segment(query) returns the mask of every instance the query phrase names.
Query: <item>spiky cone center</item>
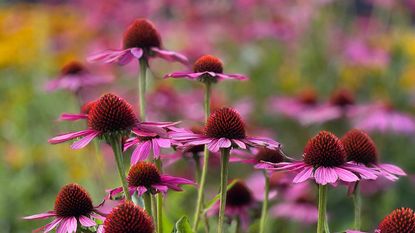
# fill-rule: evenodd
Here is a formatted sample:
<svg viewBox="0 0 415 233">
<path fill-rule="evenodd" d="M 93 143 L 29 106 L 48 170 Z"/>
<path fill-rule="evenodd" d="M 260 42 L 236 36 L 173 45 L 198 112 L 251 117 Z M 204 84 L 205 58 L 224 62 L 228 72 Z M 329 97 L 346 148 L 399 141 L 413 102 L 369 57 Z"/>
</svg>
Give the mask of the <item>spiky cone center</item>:
<svg viewBox="0 0 415 233">
<path fill-rule="evenodd" d="M 342 89 L 335 91 L 331 96 L 329 101 L 331 105 L 342 107 L 343 107 L 355 104 L 355 99 L 352 93 L 349 91 L 345 89 Z"/>
<path fill-rule="evenodd" d="M 194 63 L 193 67 L 193 71 L 197 73 L 202 72 L 204 72 L 223 73 L 223 65 L 222 61 L 218 58 L 211 55 L 205 55 L 201 57 Z M 199 81 L 206 83 L 213 83 L 217 82 L 217 78 L 212 76 L 208 74 L 205 74 L 200 77 L 199 76 Z"/>
<path fill-rule="evenodd" d="M 217 110 L 208 117 L 207 123 L 205 127 L 205 134 L 209 137 L 215 138 L 220 139 L 218 138 L 237 139 L 245 139 L 245 127 L 243 122 L 239 114 L 234 110 L 230 108 L 222 108 Z"/>
<path fill-rule="evenodd" d="M 87 71 L 87 70 L 83 64 L 77 61 L 71 61 L 67 63 L 61 68 L 61 75 L 75 75 L 83 73 Z"/>
<path fill-rule="evenodd" d="M 151 218 L 143 209 L 129 201 L 128 201 L 114 208 L 106 218 L 104 222 L 104 229 L 105 233 L 154 233 L 154 226 L 153 222 Z"/>
<path fill-rule="evenodd" d="M 155 184 L 159 184 L 161 181 L 161 177 L 160 173 L 157 168 L 153 163 L 142 161 L 140 161 L 131 167 L 127 178 L 129 186 L 135 186 L 133 187 L 143 186 L 150 190 L 151 192 L 151 186 Z"/>
<path fill-rule="evenodd" d="M 93 107 L 96 103 L 96 101 L 90 101 L 81 106 L 81 113 L 88 114 Z"/>
<path fill-rule="evenodd" d="M 284 159 L 283 155 L 282 155 L 280 150 L 277 150 L 265 148 L 261 148 L 257 153 L 255 156 L 255 160 L 258 162 L 264 161 L 274 163 L 279 163 L 283 161 Z"/>
<path fill-rule="evenodd" d="M 237 181 L 227 192 L 227 196 L 226 200 L 227 200 L 226 204 L 227 206 L 238 207 L 246 206 L 251 204 L 253 200 L 253 197 L 251 192 L 245 184 L 245 183 L 241 181 Z"/>
<path fill-rule="evenodd" d="M 153 47 L 159 48 L 161 45 L 161 38 L 159 33 L 153 24 L 153 23 L 148 20 L 144 19 L 137 19 L 129 25 L 127 29 L 124 33 L 123 40 L 123 45 L 125 49 L 131 48 L 135 48 L 135 47 L 144 49 L 145 51 L 149 51 Z"/>
<path fill-rule="evenodd" d="M 89 195 L 84 188 L 77 184 L 69 184 L 62 187 L 56 198 L 54 209 L 58 217 L 78 217 L 82 215 L 86 216 L 90 214 L 93 210 L 93 204 L 91 199 Z"/>
<path fill-rule="evenodd" d="M 89 112 L 88 117 L 88 126 L 91 128 L 104 134 L 109 133 L 117 133 L 126 134 L 138 121 L 134 112 L 132 106 L 123 99 L 113 94 L 109 93 L 104 95 L 94 104 Z"/>
<path fill-rule="evenodd" d="M 319 134 L 309 140 L 305 147 L 304 152 L 304 162 L 315 167 L 321 167 L 319 166 L 328 167 L 334 167 L 339 166 L 345 163 L 346 155 L 344 148 L 340 140 L 333 134 L 327 131 L 320 131 Z"/>
<path fill-rule="evenodd" d="M 395 210 L 390 214 L 383 219 L 379 225 L 378 228 L 380 231 L 380 233 L 406 233 L 415 232 L 415 215 L 412 209 L 408 208 L 400 208 Z"/>
<path fill-rule="evenodd" d="M 304 89 L 298 94 L 297 99 L 299 102 L 305 105 L 313 105 L 317 104 L 317 94 L 314 89 Z"/>
<path fill-rule="evenodd" d="M 352 129 L 345 134 L 341 140 L 344 146 L 347 158 L 347 161 L 352 161 L 363 164 L 368 165 L 373 164 L 377 164 L 378 160 L 378 152 L 374 142 L 368 135 L 368 134 L 361 130 L 357 129 Z"/>
</svg>

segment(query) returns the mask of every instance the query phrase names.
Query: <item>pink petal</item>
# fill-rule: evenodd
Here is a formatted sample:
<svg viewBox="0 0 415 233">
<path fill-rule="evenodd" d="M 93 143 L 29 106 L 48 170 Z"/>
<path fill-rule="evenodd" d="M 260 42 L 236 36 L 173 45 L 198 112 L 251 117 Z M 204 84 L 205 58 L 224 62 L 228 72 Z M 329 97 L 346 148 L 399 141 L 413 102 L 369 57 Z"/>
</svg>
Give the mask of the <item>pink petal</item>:
<svg viewBox="0 0 415 233">
<path fill-rule="evenodd" d="M 336 167 L 335 170 L 340 180 L 347 182 L 354 182 L 359 180 L 359 178 L 352 172 L 348 170 L 344 169 L 340 167 Z"/>
<path fill-rule="evenodd" d="M 213 139 L 208 145 L 208 150 L 212 151 L 213 152 L 218 152 L 220 147 L 219 140 L 217 139 Z"/>
<path fill-rule="evenodd" d="M 53 211 L 50 211 L 42 213 L 29 216 L 24 217 L 22 218 L 26 220 L 43 219 L 51 217 L 56 216 L 56 213 Z"/>
<path fill-rule="evenodd" d="M 326 168 L 324 167 L 319 167 L 315 170 L 314 175 L 314 176 L 316 183 L 323 185 L 326 185 L 328 182 L 326 175 Z"/>
<path fill-rule="evenodd" d="M 150 142 L 152 142 L 153 155 L 155 159 L 158 159 L 160 155 L 160 148 L 155 139 L 154 139 Z"/>
<path fill-rule="evenodd" d="M 378 166 L 388 172 L 395 175 L 406 176 L 407 174 L 400 168 L 399 167 L 392 164 L 379 164 Z"/>
<path fill-rule="evenodd" d="M 59 135 L 48 140 L 49 143 L 54 144 L 60 143 L 71 140 L 75 138 L 81 137 L 87 135 L 88 135 L 95 132 L 95 130 L 90 129 L 86 129 L 88 130 L 85 130 L 74 132 L 63 134 Z"/>
<path fill-rule="evenodd" d="M 77 114 L 63 113 L 59 118 L 59 120 L 64 121 L 76 121 L 82 119 L 87 119 L 88 117 L 88 115 L 86 114 Z"/>
<path fill-rule="evenodd" d="M 156 140 L 158 145 L 163 148 L 169 148 L 171 147 L 171 143 L 170 139 L 158 138 Z"/>
<path fill-rule="evenodd" d="M 146 141 L 143 143 L 138 145 L 136 149 L 133 152 L 131 159 L 131 165 L 133 165 L 140 161 L 147 159 L 150 153 L 151 147 L 152 145 L 151 141 Z"/>
<path fill-rule="evenodd" d="M 245 76 L 240 74 L 216 74 L 219 78 L 224 80 L 227 79 L 234 79 L 243 81 L 244 80 L 248 80 L 248 77 Z"/>
<path fill-rule="evenodd" d="M 67 221 L 67 228 L 69 233 L 76 233 L 77 227 L 77 219 L 74 217 L 70 217 Z"/>
<path fill-rule="evenodd" d="M 143 55 L 143 50 L 140 48 L 132 48 L 130 51 L 133 56 L 138 59 L 140 59 Z"/>
<path fill-rule="evenodd" d="M 232 142 L 236 144 L 239 148 L 244 149 L 246 149 L 246 144 L 245 143 L 241 141 L 236 139 L 232 139 Z"/>
<path fill-rule="evenodd" d="M 179 53 L 174 52 L 165 50 L 162 50 L 154 47 L 151 49 L 155 54 L 155 55 L 168 61 L 176 61 L 181 63 L 188 66 L 189 62 L 187 58 L 187 57 Z"/>
<path fill-rule="evenodd" d="M 226 138 L 220 138 L 218 141 L 219 147 L 222 148 L 227 148 L 231 147 L 232 143 L 230 142 L 232 141 Z"/>
<path fill-rule="evenodd" d="M 95 226 L 97 225 L 96 222 L 89 218 L 85 216 L 81 215 L 79 218 L 79 222 L 80 222 L 82 226 L 87 227 Z"/>
<path fill-rule="evenodd" d="M 168 187 L 165 185 L 152 185 L 152 187 L 163 193 L 166 193 L 168 191 Z"/>
<path fill-rule="evenodd" d="M 164 174 L 161 178 L 161 181 L 165 183 L 178 184 L 189 184 L 194 185 L 196 184 L 192 181 L 184 178 L 171 176 L 165 175 Z"/>
<path fill-rule="evenodd" d="M 92 133 L 88 135 L 87 135 L 83 138 L 73 143 L 71 147 L 73 149 L 80 149 L 84 147 L 89 144 L 92 140 L 100 134 L 101 133 L 96 131 Z"/>
<path fill-rule="evenodd" d="M 307 166 L 309 167 L 306 167 L 302 170 L 294 177 L 293 182 L 294 183 L 299 183 L 303 182 L 308 179 L 312 177 L 313 177 L 313 167 L 311 166 Z"/>
<path fill-rule="evenodd" d="M 44 233 L 46 233 L 52 230 L 59 224 L 62 222 L 62 218 L 57 218 L 50 223 L 46 225 L 45 225 L 43 229 Z"/>
<path fill-rule="evenodd" d="M 147 188 L 144 187 L 144 186 L 141 186 L 137 187 L 137 194 L 138 196 L 142 196 L 146 191 L 147 193 Z"/>
<path fill-rule="evenodd" d="M 377 176 L 375 175 L 375 171 L 372 169 L 364 166 L 351 163 L 348 162 L 348 163 L 342 166 L 343 167 L 350 171 L 352 171 L 358 174 L 362 179 L 366 179 L 373 180 L 377 179 Z"/>
</svg>

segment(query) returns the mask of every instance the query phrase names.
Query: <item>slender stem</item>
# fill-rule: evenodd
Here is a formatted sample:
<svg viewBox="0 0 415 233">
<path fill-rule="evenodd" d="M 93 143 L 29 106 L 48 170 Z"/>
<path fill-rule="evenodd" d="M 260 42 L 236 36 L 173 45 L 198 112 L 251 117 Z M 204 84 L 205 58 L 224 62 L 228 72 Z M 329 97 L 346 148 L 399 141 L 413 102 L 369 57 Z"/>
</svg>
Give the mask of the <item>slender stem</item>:
<svg viewBox="0 0 415 233">
<path fill-rule="evenodd" d="M 200 178 L 199 185 L 197 201 L 194 215 L 193 230 L 195 232 L 197 231 L 200 218 L 201 211 L 204 205 L 204 192 L 208 167 L 209 157 L 209 152 L 207 148 L 207 146 L 205 146 L 204 151 L 204 157 L 202 170 Z M 210 114 L 210 98 L 212 89 L 211 88 L 211 84 L 207 83 L 206 83 L 205 87 L 206 87 L 205 93 L 204 104 L 205 118 L 205 122 L 207 122 L 207 120 Z M 208 220 L 205 216 L 205 221 L 208 225 Z"/>
<path fill-rule="evenodd" d="M 140 68 L 140 75 L 138 78 L 138 89 L 139 103 L 140 115 L 141 121 L 145 121 L 146 117 L 146 103 L 145 99 L 146 85 L 146 71 L 148 66 L 148 62 L 146 58 L 141 58 L 140 60 L 139 58 Z"/>
<path fill-rule="evenodd" d="M 200 157 L 197 152 L 196 152 L 192 154 L 193 158 L 193 159 L 195 162 L 195 167 L 196 179 L 199 183 L 201 176 L 201 170 Z"/>
<path fill-rule="evenodd" d="M 319 185 L 318 194 L 319 194 L 318 213 L 317 233 L 324 233 L 325 231 L 324 227 L 326 226 L 326 212 L 327 186 L 325 185 Z M 330 233 L 328 232 L 327 232 L 327 228 L 325 233 Z"/>
<path fill-rule="evenodd" d="M 121 137 L 115 136 L 113 136 L 108 140 L 112 147 L 117 166 L 123 189 L 124 194 L 127 200 L 132 201 L 131 196 L 129 192 L 128 186 L 125 174 L 123 159 L 122 144 L 122 142 Z"/>
<path fill-rule="evenodd" d="M 230 149 L 226 148 L 222 148 L 224 149 L 221 149 L 221 171 L 220 192 L 220 205 L 219 212 L 218 229 L 218 233 L 220 233 L 224 232 L 224 227 L 226 200 L 226 195 L 227 191 L 226 189 L 228 177 L 228 167 L 229 161 Z"/>
<path fill-rule="evenodd" d="M 156 196 L 157 200 L 157 233 L 162 233 L 163 231 L 162 215 L 163 199 L 162 193 L 158 193 Z M 155 162 L 156 166 L 161 173 L 162 171 L 162 164 L 160 158 L 159 158 L 155 160 Z"/>
<path fill-rule="evenodd" d="M 265 225 L 268 211 L 268 200 L 270 185 L 269 177 L 266 171 L 263 171 L 264 176 L 265 180 L 265 185 L 264 198 L 262 208 L 260 223 L 260 228 L 259 233 L 264 233 L 265 229 Z"/>
<path fill-rule="evenodd" d="M 239 216 L 237 217 L 236 218 L 236 224 L 235 233 L 240 233 L 241 231 L 241 220 Z"/>
<path fill-rule="evenodd" d="M 147 192 L 143 194 L 144 205 L 145 209 L 150 216 L 152 216 L 152 212 L 151 199 L 151 194 Z"/>
<path fill-rule="evenodd" d="M 158 217 L 157 214 L 156 196 L 154 195 L 150 195 L 151 197 L 151 203 L 153 214 L 153 221 L 157 223 L 158 222 L 157 217 Z"/>
<path fill-rule="evenodd" d="M 362 205 L 361 196 L 359 190 L 359 184 L 360 183 L 356 182 L 353 194 L 354 210 L 354 229 L 356 230 L 360 230 L 361 226 L 361 209 Z"/>
</svg>

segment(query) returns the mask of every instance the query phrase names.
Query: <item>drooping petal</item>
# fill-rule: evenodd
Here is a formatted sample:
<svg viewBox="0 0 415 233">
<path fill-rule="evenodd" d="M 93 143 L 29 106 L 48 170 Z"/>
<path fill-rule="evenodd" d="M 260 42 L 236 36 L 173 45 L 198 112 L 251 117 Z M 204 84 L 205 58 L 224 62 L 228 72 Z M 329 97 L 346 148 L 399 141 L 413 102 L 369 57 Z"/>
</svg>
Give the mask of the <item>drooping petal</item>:
<svg viewBox="0 0 415 233">
<path fill-rule="evenodd" d="M 366 179 L 373 180 L 377 179 L 377 175 L 375 174 L 376 172 L 371 168 L 366 167 L 364 166 L 351 163 L 349 163 L 349 162 L 342 166 L 343 167 L 350 171 L 357 173 L 362 179 Z"/>
<path fill-rule="evenodd" d="M 244 80 L 248 80 L 248 77 L 245 76 L 241 74 L 216 74 L 218 78 L 222 80 L 229 79 L 234 79 L 244 81 Z"/>
<path fill-rule="evenodd" d="M 86 114 L 74 114 L 68 113 L 65 113 L 61 114 L 58 120 L 63 121 L 75 121 L 83 119 L 87 119 L 88 117 L 88 115 Z"/>
<path fill-rule="evenodd" d="M 164 183 L 179 184 L 187 184 L 194 185 L 196 184 L 192 181 L 191 180 L 179 177 L 170 176 L 166 175 L 162 175 L 161 177 L 161 181 Z"/>
<path fill-rule="evenodd" d="M 137 187 L 137 194 L 138 196 L 142 196 L 146 191 L 147 193 L 147 188 L 144 187 L 144 186 L 141 186 Z"/>
<path fill-rule="evenodd" d="M 43 219 L 51 217 L 56 216 L 56 213 L 53 211 L 50 211 L 46 212 L 38 214 L 28 216 L 24 217 L 22 218 L 26 220 Z"/>
<path fill-rule="evenodd" d="M 231 141 L 236 144 L 239 148 L 244 149 L 246 149 L 247 148 L 245 143 L 241 141 L 236 139 L 232 139 Z"/>
<path fill-rule="evenodd" d="M 101 133 L 97 131 L 95 131 L 87 135 L 81 139 L 73 143 L 71 146 L 72 149 L 79 149 L 83 148 L 87 145 L 96 137 Z"/>
<path fill-rule="evenodd" d="M 91 213 L 91 217 L 98 219 L 102 219 L 103 217 L 100 215 L 107 215 L 111 212 L 113 208 L 119 205 L 124 200 L 113 200 L 105 198 L 99 205 L 94 208 L 94 211 L 98 214 Z M 119 192 L 119 194 L 122 190 L 122 186 L 121 189 Z"/>
<path fill-rule="evenodd" d="M 326 176 L 326 168 L 324 167 L 319 167 L 315 170 L 314 175 L 314 176 L 316 183 L 317 183 L 321 185 L 326 185 L 328 182 L 328 180 Z"/>
<path fill-rule="evenodd" d="M 147 159 L 150 154 L 152 144 L 151 141 L 146 141 L 141 144 L 140 143 L 134 151 L 131 157 L 131 165 L 133 165 L 140 161 Z"/>
<path fill-rule="evenodd" d="M 213 139 L 208 145 L 208 150 L 214 152 L 218 152 L 220 147 L 219 140 L 220 139 Z"/>
<path fill-rule="evenodd" d="M 153 185 L 152 186 L 152 187 L 160 192 L 165 193 L 167 193 L 169 187 L 167 185 L 163 185 L 159 184 L 160 185 L 155 184 Z"/>
<path fill-rule="evenodd" d="M 293 182 L 294 183 L 299 183 L 303 182 L 308 179 L 312 177 L 313 177 L 313 167 L 311 166 L 307 166 L 309 167 L 306 167 L 302 170 L 294 177 Z"/>
<path fill-rule="evenodd" d="M 155 159 L 158 159 L 160 155 L 160 148 L 156 140 L 154 139 L 152 139 L 151 142 L 153 151 L 153 155 Z"/>
<path fill-rule="evenodd" d="M 358 178 L 354 173 L 350 171 L 340 167 L 335 167 L 337 168 L 334 168 L 340 180 L 347 182 L 354 182 L 359 180 L 359 176 Z"/>
<path fill-rule="evenodd" d="M 81 215 L 79 218 L 79 222 L 80 222 L 82 226 L 87 227 L 91 227 L 96 225 L 96 222 L 91 219 L 88 217 Z"/>
<path fill-rule="evenodd" d="M 168 61 L 175 62 L 179 62 L 185 65 L 189 65 L 189 61 L 188 61 L 187 57 L 179 53 L 170 51 L 164 50 L 159 49 L 159 48 L 154 47 L 150 49 L 155 53 L 156 56 L 164 59 Z"/>
<path fill-rule="evenodd" d="M 171 140 L 169 139 L 161 138 L 157 138 L 156 140 L 158 145 L 163 148 L 170 148 L 171 146 Z"/>
<path fill-rule="evenodd" d="M 140 59 L 143 55 L 143 50 L 140 48 L 132 48 L 130 51 L 133 56 L 137 59 Z"/>
<path fill-rule="evenodd" d="M 71 140 L 76 138 L 88 135 L 93 133 L 97 131 L 91 129 L 87 129 L 87 130 L 78 131 L 59 135 L 48 140 L 48 142 L 52 144 L 56 144 Z"/>
<path fill-rule="evenodd" d="M 391 164 L 379 164 L 378 166 L 384 170 L 392 174 L 401 176 L 405 176 L 407 175 L 402 169 L 395 165 Z"/>
<path fill-rule="evenodd" d="M 77 229 L 77 219 L 74 217 L 70 217 L 67 221 L 67 228 L 69 233 L 76 233 Z"/>
<path fill-rule="evenodd" d="M 39 230 L 43 230 L 44 233 L 50 232 L 51 231 L 58 225 L 62 222 L 62 218 L 57 218 L 50 223 L 41 228 L 37 229 Z"/>
<path fill-rule="evenodd" d="M 133 55 L 131 52 L 131 49 L 128 49 L 124 50 L 108 50 L 95 55 L 89 56 L 86 61 L 93 63 L 94 62 L 101 62 L 106 64 L 111 63 L 117 63 L 121 65 L 124 65 L 128 63 L 132 59 Z"/>
<path fill-rule="evenodd" d="M 231 144 L 232 146 L 231 140 L 230 140 L 226 138 L 221 138 L 218 140 L 218 144 L 220 148 L 227 148 L 231 147 Z"/>
</svg>

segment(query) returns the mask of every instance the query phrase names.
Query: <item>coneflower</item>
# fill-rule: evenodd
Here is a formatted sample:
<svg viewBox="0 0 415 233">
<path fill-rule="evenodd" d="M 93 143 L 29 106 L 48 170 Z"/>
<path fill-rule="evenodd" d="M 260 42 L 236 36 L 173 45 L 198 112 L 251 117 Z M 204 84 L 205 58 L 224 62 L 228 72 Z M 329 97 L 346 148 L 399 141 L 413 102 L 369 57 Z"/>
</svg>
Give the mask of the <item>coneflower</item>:
<svg viewBox="0 0 415 233">
<path fill-rule="evenodd" d="M 131 202 L 128 201 L 114 208 L 107 217 L 104 222 L 103 228 L 101 233 L 119 233 L 123 232 L 146 233 L 154 233 L 154 225 L 152 220 L 150 216 L 142 209 Z"/>
</svg>

